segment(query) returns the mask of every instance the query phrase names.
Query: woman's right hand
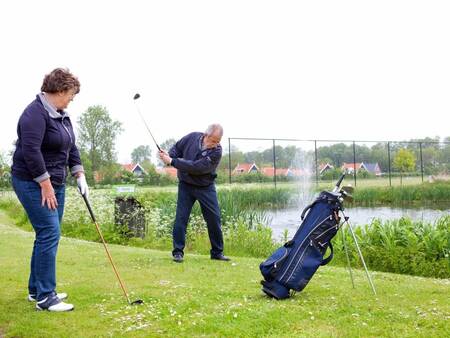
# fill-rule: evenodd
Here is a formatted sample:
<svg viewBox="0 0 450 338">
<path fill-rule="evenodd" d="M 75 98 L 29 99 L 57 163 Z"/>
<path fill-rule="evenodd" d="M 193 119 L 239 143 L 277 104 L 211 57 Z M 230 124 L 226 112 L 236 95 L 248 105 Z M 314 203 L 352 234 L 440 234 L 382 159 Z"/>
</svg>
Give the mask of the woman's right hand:
<svg viewBox="0 0 450 338">
<path fill-rule="evenodd" d="M 51 185 L 50 179 L 47 179 L 41 182 L 40 181 L 42 200 L 41 204 L 42 208 L 46 203 L 48 207 L 48 208 L 52 210 L 56 209 L 58 205 L 57 201 L 52 184 Z"/>
</svg>

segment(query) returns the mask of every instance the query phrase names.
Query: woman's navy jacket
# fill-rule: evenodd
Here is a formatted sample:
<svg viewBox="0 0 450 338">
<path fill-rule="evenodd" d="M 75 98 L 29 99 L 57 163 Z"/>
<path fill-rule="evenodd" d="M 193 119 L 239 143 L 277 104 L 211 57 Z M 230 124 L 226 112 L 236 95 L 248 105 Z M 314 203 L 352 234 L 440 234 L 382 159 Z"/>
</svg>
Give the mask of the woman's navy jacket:
<svg viewBox="0 0 450 338">
<path fill-rule="evenodd" d="M 67 176 L 67 166 L 69 167 L 72 174 L 83 170 L 81 163 L 79 152 L 75 144 L 75 137 L 70 119 L 64 111 L 57 112 L 47 101 L 43 93 L 37 95 L 36 99 L 24 110 L 19 120 L 17 129 L 18 139 L 16 145 L 16 149 L 13 156 L 12 175 L 24 180 L 34 180 L 38 183 L 50 177 L 51 183 L 59 185 L 64 184 Z"/>
</svg>

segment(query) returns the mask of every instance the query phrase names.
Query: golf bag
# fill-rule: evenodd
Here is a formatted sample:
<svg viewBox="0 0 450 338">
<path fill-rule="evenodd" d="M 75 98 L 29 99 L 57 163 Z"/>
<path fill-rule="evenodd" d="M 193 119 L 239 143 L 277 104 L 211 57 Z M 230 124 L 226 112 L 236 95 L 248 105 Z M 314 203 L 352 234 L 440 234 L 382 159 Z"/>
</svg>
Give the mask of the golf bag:
<svg viewBox="0 0 450 338">
<path fill-rule="evenodd" d="M 343 178 L 342 176 L 333 192 L 322 191 L 315 201 L 304 209 L 301 216 L 302 222 L 299 228 L 293 238 L 275 251 L 268 259 L 260 264 L 260 269 L 264 279 L 261 283 L 263 285 L 262 290 L 269 296 L 278 299 L 284 299 L 290 297 L 290 290 L 299 291 L 304 289 L 318 268 L 329 263 L 333 257 L 333 248 L 330 240 L 335 236 L 339 228 L 340 222 L 339 211 L 343 209 L 343 191 L 338 192 L 340 183 Z M 330 254 L 325 259 L 324 256 L 328 248 L 330 248 Z"/>
</svg>

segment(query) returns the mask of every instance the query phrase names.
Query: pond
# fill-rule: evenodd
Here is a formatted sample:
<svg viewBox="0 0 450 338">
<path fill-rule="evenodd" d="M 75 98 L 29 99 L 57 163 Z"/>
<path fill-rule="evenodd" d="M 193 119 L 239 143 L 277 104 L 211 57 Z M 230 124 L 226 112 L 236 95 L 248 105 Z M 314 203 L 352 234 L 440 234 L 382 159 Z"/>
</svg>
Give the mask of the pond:
<svg viewBox="0 0 450 338">
<path fill-rule="evenodd" d="M 439 218 L 446 215 L 450 215 L 450 204 L 437 206 L 421 208 L 409 206 L 410 207 L 388 207 L 384 206 L 370 207 L 353 207 L 344 209 L 345 214 L 350 217 L 349 220 L 352 225 L 362 225 L 370 223 L 375 218 L 383 221 L 397 219 L 402 217 L 406 217 L 416 221 L 422 221 L 432 223 Z M 270 222 L 269 225 L 272 229 L 274 239 L 279 240 L 282 236 L 283 232 L 287 229 L 290 237 L 294 235 L 296 230 L 301 223 L 300 216 L 303 208 L 288 208 L 290 209 L 272 210 L 268 211 L 267 215 Z"/>
</svg>

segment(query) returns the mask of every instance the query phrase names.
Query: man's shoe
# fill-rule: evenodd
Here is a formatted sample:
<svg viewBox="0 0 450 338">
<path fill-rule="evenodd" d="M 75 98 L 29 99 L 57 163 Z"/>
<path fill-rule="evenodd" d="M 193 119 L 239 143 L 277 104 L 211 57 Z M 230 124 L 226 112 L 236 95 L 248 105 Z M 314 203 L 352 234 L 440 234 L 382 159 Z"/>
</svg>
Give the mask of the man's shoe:
<svg viewBox="0 0 450 338">
<path fill-rule="evenodd" d="M 67 293 L 57 293 L 56 295 L 61 301 L 67 299 L 68 296 Z M 38 295 L 33 294 L 29 294 L 28 297 L 28 301 L 33 302 L 37 301 L 36 300 L 36 296 Z"/>
<path fill-rule="evenodd" d="M 227 257 L 222 254 L 219 255 L 213 256 L 211 256 L 212 261 L 213 260 L 228 261 L 232 260 L 231 259 Z"/>
<path fill-rule="evenodd" d="M 173 261 L 178 263 L 182 263 L 183 261 L 183 256 L 180 254 L 177 254 L 173 255 Z"/>
<path fill-rule="evenodd" d="M 57 294 L 52 294 L 42 300 L 37 302 L 36 305 L 36 309 L 39 311 L 47 310 L 51 312 L 61 312 L 72 311 L 75 307 L 71 304 L 65 303 L 59 299 L 56 295 Z"/>
</svg>

